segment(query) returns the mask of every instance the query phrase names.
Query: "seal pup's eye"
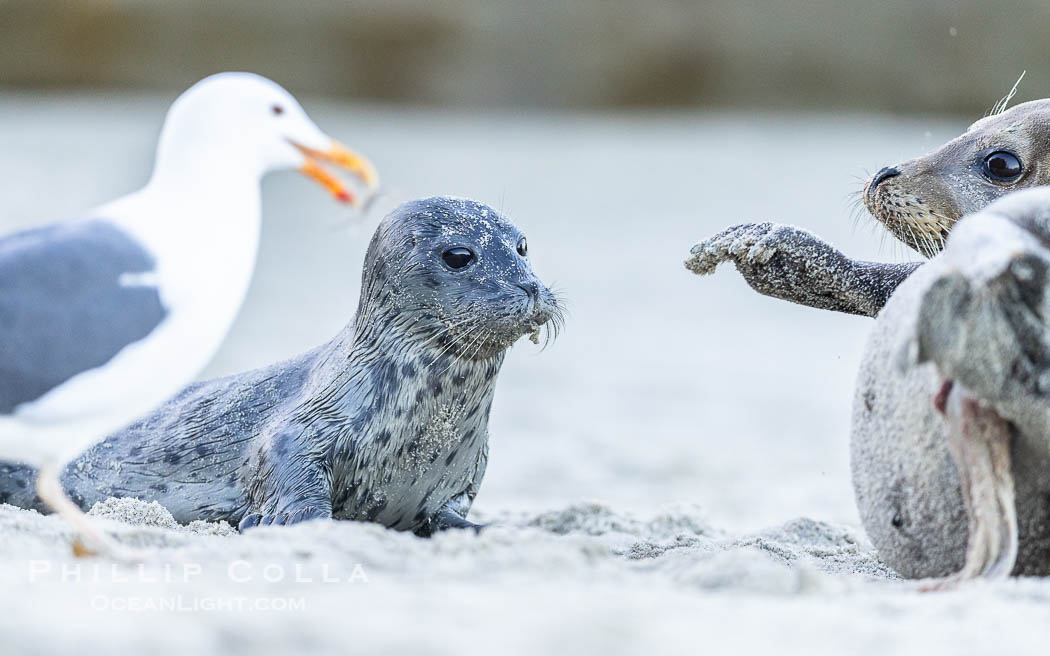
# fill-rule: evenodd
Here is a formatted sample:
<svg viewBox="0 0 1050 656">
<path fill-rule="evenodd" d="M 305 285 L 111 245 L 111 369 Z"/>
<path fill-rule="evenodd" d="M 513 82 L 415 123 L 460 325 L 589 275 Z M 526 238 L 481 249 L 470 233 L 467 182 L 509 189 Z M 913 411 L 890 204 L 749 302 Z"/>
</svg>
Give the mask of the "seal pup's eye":
<svg viewBox="0 0 1050 656">
<path fill-rule="evenodd" d="M 271 112 L 276 116 L 282 115 L 285 111 L 283 106 L 279 104 L 274 104 L 271 108 Z"/>
<path fill-rule="evenodd" d="M 449 267 L 456 270 L 462 269 L 473 263 L 475 259 L 474 253 L 469 249 L 462 247 L 456 247 L 448 250 L 442 254 L 442 258 Z"/>
<path fill-rule="evenodd" d="M 983 162 L 983 171 L 986 176 L 994 181 L 1003 182 L 1010 182 L 1019 178 L 1023 170 L 1022 164 L 1017 156 L 1007 151 L 995 151 L 986 156 Z"/>
<path fill-rule="evenodd" d="M 525 237 L 522 237 L 519 241 L 517 245 L 517 251 L 519 255 L 523 257 L 527 257 L 528 251 L 528 247 L 527 242 Z"/>
</svg>

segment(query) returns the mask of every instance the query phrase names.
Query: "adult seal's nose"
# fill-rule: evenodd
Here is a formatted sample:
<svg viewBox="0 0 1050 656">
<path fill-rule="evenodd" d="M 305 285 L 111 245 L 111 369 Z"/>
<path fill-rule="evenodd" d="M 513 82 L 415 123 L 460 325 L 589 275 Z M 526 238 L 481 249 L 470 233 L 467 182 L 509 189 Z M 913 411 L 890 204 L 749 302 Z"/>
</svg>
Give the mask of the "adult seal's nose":
<svg viewBox="0 0 1050 656">
<path fill-rule="evenodd" d="M 876 187 L 887 179 L 900 175 L 900 171 L 894 167 L 884 167 L 873 178 L 869 186 L 869 190 L 873 191 Z"/>
<path fill-rule="evenodd" d="M 886 180 L 896 176 L 900 175 L 900 171 L 894 167 L 884 167 L 876 173 L 869 183 L 867 191 L 869 194 L 873 193 L 880 184 Z"/>
<path fill-rule="evenodd" d="M 870 209 L 874 196 L 876 190 L 879 185 L 886 180 L 896 176 L 900 175 L 900 171 L 894 167 L 884 167 L 871 179 L 864 191 L 865 200 Z"/>
</svg>

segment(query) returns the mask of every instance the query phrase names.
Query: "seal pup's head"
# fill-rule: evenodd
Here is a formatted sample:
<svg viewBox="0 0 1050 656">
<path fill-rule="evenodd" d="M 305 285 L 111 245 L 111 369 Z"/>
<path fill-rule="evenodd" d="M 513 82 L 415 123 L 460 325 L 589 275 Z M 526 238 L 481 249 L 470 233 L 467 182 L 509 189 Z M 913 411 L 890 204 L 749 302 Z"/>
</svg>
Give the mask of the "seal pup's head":
<svg viewBox="0 0 1050 656">
<path fill-rule="evenodd" d="M 962 216 L 979 211 L 998 198 L 1017 189 L 1050 184 L 1050 98 L 1021 104 L 1003 112 L 977 121 L 963 134 L 930 153 L 894 166 L 883 168 L 868 181 L 862 192 L 864 204 L 870 213 L 898 239 L 924 256 L 931 257 L 942 250 L 949 233 Z"/>
<path fill-rule="evenodd" d="M 562 306 L 555 294 L 538 279 L 531 266 L 527 240 L 518 228 L 489 206 L 468 199 L 436 197 L 404 203 L 382 220 L 370 245 L 362 281 L 362 296 L 355 324 L 360 335 L 382 325 L 384 331 L 394 330 L 442 353 L 472 359 L 489 357 L 502 353 L 523 335 L 534 335 L 545 326 L 548 338 L 555 336 L 562 323 Z"/>
</svg>

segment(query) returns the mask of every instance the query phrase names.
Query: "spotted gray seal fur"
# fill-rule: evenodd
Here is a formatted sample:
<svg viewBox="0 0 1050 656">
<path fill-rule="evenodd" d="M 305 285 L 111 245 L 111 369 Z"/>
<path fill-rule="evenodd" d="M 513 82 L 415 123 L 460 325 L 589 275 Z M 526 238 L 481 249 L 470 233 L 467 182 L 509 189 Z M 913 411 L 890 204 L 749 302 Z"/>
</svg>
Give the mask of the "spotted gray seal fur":
<svg viewBox="0 0 1050 656">
<path fill-rule="evenodd" d="M 881 558 L 904 576 L 915 578 L 948 577 L 948 583 L 971 578 L 1050 574 L 1050 292 L 1050 188 L 1017 191 L 962 220 L 949 236 L 945 250 L 901 284 L 880 313 L 868 343 L 856 387 L 851 434 L 851 462 L 858 509 Z"/>
<path fill-rule="evenodd" d="M 1050 184 L 1050 98 L 1022 104 L 974 123 L 965 133 L 928 154 L 880 171 L 867 182 L 861 195 L 866 208 L 892 235 L 926 258 L 938 254 L 958 218 L 977 211 L 1011 191 Z M 750 286 L 761 294 L 808 306 L 872 317 L 876 315 L 899 284 L 921 265 L 922 261 L 894 264 L 853 260 L 806 230 L 773 222 L 735 225 L 693 246 L 685 267 L 699 275 L 711 274 L 721 262 L 732 261 Z"/>
<path fill-rule="evenodd" d="M 223 519 L 247 529 L 260 524 L 289 524 L 312 518 L 363 520 L 425 535 L 440 529 L 473 527 L 466 517 L 484 476 L 488 455 L 488 420 L 497 377 L 507 350 L 517 339 L 545 325 L 550 338 L 561 324 L 560 302 L 532 271 L 523 233 L 493 209 L 470 199 L 432 198 L 404 204 L 381 221 L 367 252 L 359 304 L 354 320 L 330 342 L 290 360 L 252 371 L 189 386 L 148 418 L 94 446 L 69 465 L 61 479 L 68 493 L 83 509 L 112 496 L 160 502 L 180 522 Z M 32 492 L 32 470 L 7 464 L 0 471 L 0 502 L 44 510 Z"/>
</svg>

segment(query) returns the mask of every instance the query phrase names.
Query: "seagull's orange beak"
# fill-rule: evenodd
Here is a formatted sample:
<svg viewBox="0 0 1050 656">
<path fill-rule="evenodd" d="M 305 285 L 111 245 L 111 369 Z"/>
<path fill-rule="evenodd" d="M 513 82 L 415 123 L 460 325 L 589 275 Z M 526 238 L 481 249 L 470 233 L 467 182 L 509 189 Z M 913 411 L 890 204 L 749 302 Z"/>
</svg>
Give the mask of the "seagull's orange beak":
<svg viewBox="0 0 1050 656">
<path fill-rule="evenodd" d="M 294 144 L 305 156 L 306 161 L 299 171 L 303 174 L 315 180 L 329 191 L 337 200 L 354 205 L 358 205 L 356 195 L 347 188 L 342 181 L 322 167 L 322 162 L 327 162 L 345 169 L 354 175 L 373 193 L 379 186 L 379 178 L 375 168 L 367 158 L 352 151 L 340 143 L 333 141 L 329 150 L 321 151 Z"/>
</svg>

